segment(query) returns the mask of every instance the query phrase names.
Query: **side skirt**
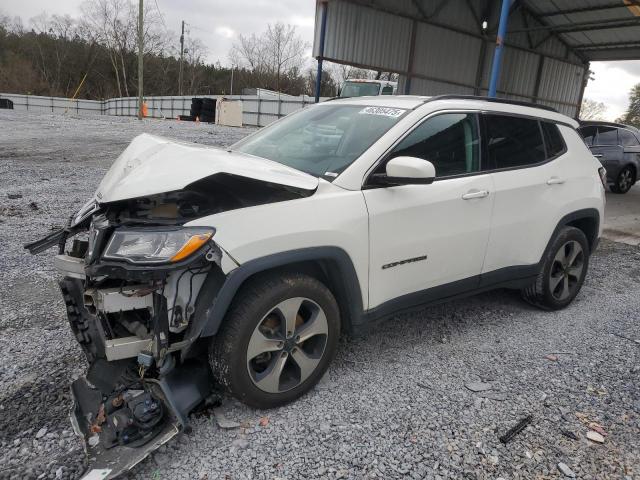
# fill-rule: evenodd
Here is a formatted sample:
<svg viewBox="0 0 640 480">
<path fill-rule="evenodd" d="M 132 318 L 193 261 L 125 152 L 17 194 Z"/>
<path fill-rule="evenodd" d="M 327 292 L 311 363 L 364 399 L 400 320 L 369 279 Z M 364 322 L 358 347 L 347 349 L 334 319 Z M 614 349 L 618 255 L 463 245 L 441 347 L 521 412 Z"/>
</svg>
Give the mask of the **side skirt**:
<svg viewBox="0 0 640 480">
<path fill-rule="evenodd" d="M 420 309 L 430 306 L 469 296 L 499 288 L 521 289 L 532 283 L 539 272 L 540 264 L 508 267 L 476 276 L 405 295 L 388 301 L 363 313 L 361 324 L 354 325 L 357 334 L 366 331 L 371 325 L 395 315 Z"/>
</svg>

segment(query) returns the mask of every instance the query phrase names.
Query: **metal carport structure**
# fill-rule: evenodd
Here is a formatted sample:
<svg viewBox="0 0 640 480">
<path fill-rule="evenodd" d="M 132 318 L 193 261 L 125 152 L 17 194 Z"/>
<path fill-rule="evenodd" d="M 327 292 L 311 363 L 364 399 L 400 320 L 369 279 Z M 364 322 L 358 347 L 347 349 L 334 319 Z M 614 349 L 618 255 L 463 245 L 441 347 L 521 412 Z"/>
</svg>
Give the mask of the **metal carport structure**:
<svg viewBox="0 0 640 480">
<path fill-rule="evenodd" d="M 577 116 L 588 76 L 590 60 L 640 60 L 640 0 L 459 0 L 317 0 L 313 55 L 320 61 L 325 60 L 374 70 L 399 73 L 400 78 L 399 93 L 426 95 L 453 94 L 487 95 L 489 88 L 502 2 L 509 2 L 507 32 L 501 40 L 504 52 L 501 69 L 494 69 L 499 75 L 497 93 L 500 97 L 544 104 L 570 116 Z"/>
</svg>

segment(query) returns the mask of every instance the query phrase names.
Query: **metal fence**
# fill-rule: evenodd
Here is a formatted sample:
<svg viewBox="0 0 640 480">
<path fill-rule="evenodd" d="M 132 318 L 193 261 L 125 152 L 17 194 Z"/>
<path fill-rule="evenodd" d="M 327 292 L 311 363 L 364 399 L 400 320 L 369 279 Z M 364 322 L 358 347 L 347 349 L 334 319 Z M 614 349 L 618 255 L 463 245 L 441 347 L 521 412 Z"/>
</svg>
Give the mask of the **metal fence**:
<svg viewBox="0 0 640 480">
<path fill-rule="evenodd" d="M 101 101 L 91 100 L 0 93 L 0 98 L 7 98 L 13 102 L 15 110 L 24 110 L 47 113 L 72 113 L 79 114 L 88 113 L 119 116 L 137 116 L 137 97 L 130 97 L 114 98 Z M 242 101 L 243 109 L 243 124 L 250 126 L 264 126 L 276 120 L 310 104 L 314 103 L 313 97 L 306 96 L 274 95 L 265 96 L 255 95 L 226 95 L 225 99 Z M 217 95 L 208 95 L 204 96 L 150 96 L 145 98 L 148 109 L 147 116 L 153 118 L 176 118 L 180 115 L 190 115 L 191 98 L 211 98 L 218 99 L 224 97 Z"/>
</svg>

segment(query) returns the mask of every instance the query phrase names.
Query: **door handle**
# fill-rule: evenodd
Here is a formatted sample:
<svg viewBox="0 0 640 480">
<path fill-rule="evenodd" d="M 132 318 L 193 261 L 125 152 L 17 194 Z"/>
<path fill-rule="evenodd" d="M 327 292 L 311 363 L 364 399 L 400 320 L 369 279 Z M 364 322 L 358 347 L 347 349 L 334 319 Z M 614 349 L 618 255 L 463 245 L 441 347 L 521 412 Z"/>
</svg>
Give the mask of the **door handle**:
<svg viewBox="0 0 640 480">
<path fill-rule="evenodd" d="M 490 193 L 486 190 L 482 190 L 480 191 L 476 190 L 474 191 L 470 191 L 462 195 L 462 199 L 467 200 L 487 197 Z"/>
<path fill-rule="evenodd" d="M 596 158 L 600 158 L 604 156 L 603 154 L 594 154 L 592 155 Z"/>
<path fill-rule="evenodd" d="M 558 177 L 552 177 L 547 180 L 547 185 L 554 185 L 561 184 L 565 183 L 565 180 Z"/>
</svg>

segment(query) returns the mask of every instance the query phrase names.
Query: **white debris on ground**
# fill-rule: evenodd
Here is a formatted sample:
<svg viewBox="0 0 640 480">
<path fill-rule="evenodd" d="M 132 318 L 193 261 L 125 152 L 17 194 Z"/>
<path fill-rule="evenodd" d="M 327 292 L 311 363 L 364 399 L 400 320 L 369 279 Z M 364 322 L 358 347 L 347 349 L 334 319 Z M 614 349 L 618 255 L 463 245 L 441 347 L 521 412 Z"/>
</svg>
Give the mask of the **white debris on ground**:
<svg viewBox="0 0 640 480">
<path fill-rule="evenodd" d="M 561 312 L 542 312 L 523 303 L 516 292 L 496 291 L 398 316 L 378 325 L 360 339 L 342 339 L 338 356 L 319 386 L 295 403 L 269 411 L 257 411 L 228 398 L 218 410 L 192 416 L 193 432 L 177 437 L 132 471 L 130 478 L 212 479 L 333 478 L 573 478 L 638 478 L 640 471 L 638 436 L 640 429 L 640 349 L 634 341 L 640 339 L 640 248 L 604 241 L 592 260 L 586 283 L 573 305 Z M 81 117 L 0 111 L 0 398 L 0 479 L 78 478 L 85 467 L 83 453 L 68 420 L 70 379 L 83 373 L 86 364 L 70 332 L 52 264 L 52 252 L 30 257 L 21 244 L 39 238 L 60 224 L 91 195 L 109 165 L 137 133 L 148 132 L 211 145 L 229 145 L 252 130 L 182 122 L 106 117 Z M 498 438 L 530 414 L 532 421 L 504 444 Z"/>
</svg>

